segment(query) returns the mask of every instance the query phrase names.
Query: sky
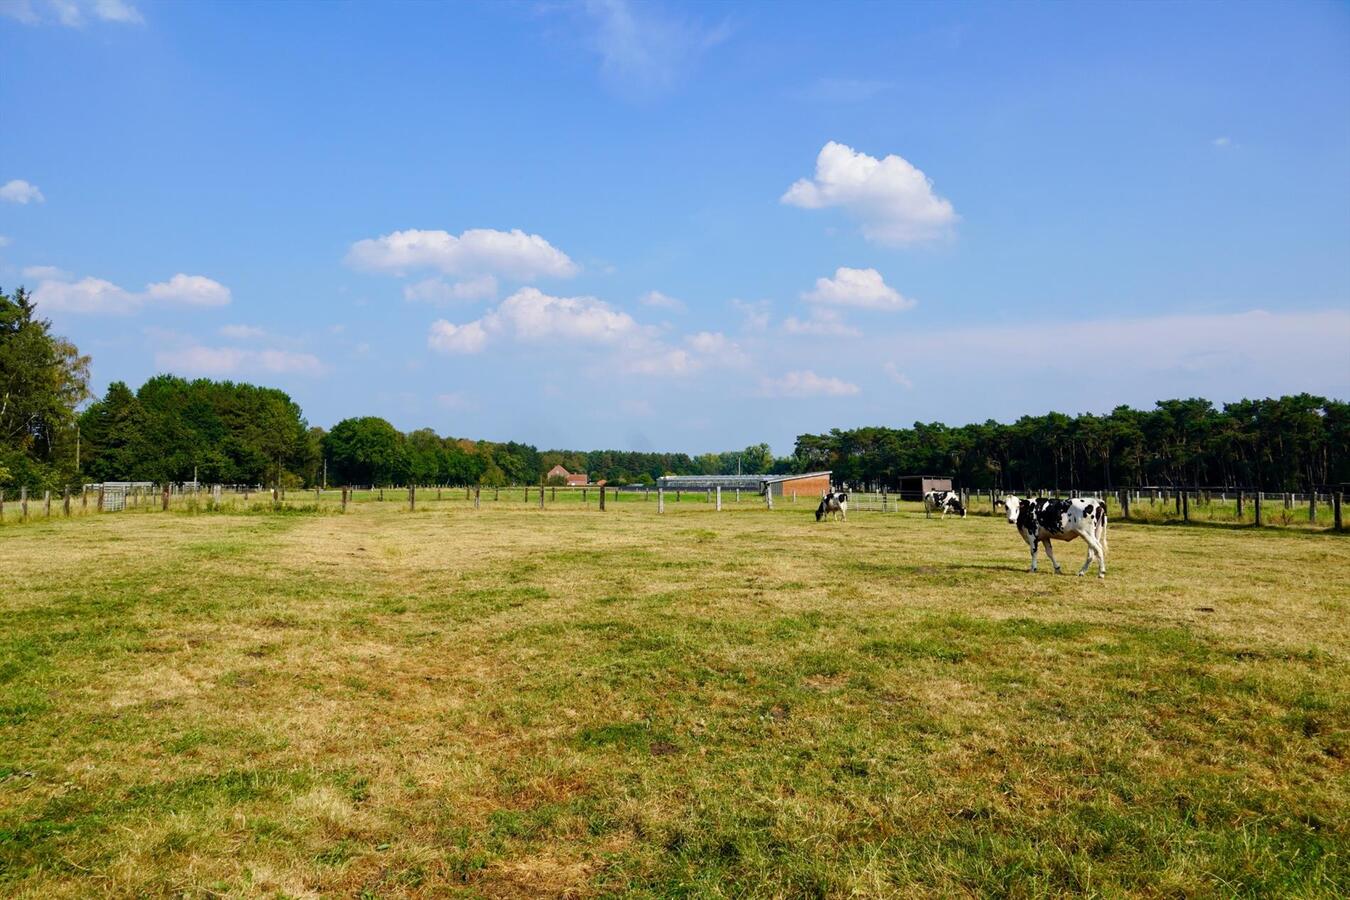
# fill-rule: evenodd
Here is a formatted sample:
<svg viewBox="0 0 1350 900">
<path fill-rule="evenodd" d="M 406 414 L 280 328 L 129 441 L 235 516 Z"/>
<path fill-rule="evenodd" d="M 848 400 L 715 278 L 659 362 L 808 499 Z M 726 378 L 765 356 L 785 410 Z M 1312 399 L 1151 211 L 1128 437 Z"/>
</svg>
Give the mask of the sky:
<svg viewBox="0 0 1350 900">
<path fill-rule="evenodd" d="M 268 384 L 288 391 L 314 426 L 364 414 L 460 437 L 524 441 L 545 447 L 711 452 L 766 441 L 783 456 L 798 434 L 867 425 L 1014 420 L 1023 414 L 1097 412 L 1190 395 L 1217 401 L 1300 392 L 1350 398 L 1350 5 L 1323 3 L 1092 4 L 531 2 L 503 3 L 185 3 L 148 0 L 0 0 L 0 288 L 29 287 L 42 315 L 90 356 L 93 391 L 166 373 Z"/>
</svg>

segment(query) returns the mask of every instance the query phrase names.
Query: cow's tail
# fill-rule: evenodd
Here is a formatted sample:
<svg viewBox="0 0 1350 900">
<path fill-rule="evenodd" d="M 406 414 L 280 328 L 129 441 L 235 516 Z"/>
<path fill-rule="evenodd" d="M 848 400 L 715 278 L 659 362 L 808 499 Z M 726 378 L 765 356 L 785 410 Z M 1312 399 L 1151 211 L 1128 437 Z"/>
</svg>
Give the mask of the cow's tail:
<svg viewBox="0 0 1350 900">
<path fill-rule="evenodd" d="M 1103 550 L 1104 555 L 1107 551 L 1108 543 L 1107 539 L 1108 519 L 1106 504 L 1104 502 L 1099 504 L 1095 512 L 1096 524 L 1096 537 Z"/>
</svg>

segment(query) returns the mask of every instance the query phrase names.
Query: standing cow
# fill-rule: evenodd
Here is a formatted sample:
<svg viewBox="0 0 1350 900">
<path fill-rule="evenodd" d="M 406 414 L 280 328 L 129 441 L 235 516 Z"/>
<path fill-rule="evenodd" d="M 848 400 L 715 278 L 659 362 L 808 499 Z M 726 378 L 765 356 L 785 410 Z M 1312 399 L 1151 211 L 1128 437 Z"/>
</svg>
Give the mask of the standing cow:
<svg viewBox="0 0 1350 900">
<path fill-rule="evenodd" d="M 1096 498 L 1051 499 L 1047 498 L 1021 499 L 1012 495 L 1003 499 L 1009 524 L 1014 524 L 1030 548 L 1032 573 L 1037 571 L 1037 553 L 1042 543 L 1056 573 L 1062 570 L 1053 555 L 1051 541 L 1071 541 L 1081 536 L 1088 546 L 1088 556 L 1077 575 L 1085 575 L 1095 555 L 1098 563 L 1099 578 L 1105 578 L 1105 556 L 1107 545 L 1107 511 L 1104 502 Z"/>
<path fill-rule="evenodd" d="M 828 491 L 823 494 L 815 515 L 817 523 L 833 514 L 838 514 L 841 519 L 846 521 L 848 494 L 841 491 Z"/>
<path fill-rule="evenodd" d="M 934 511 L 941 509 L 943 519 L 949 512 L 958 513 L 962 518 L 966 517 L 966 510 L 957 491 L 942 491 L 934 490 L 924 493 L 923 501 L 926 515 L 930 515 Z"/>
</svg>

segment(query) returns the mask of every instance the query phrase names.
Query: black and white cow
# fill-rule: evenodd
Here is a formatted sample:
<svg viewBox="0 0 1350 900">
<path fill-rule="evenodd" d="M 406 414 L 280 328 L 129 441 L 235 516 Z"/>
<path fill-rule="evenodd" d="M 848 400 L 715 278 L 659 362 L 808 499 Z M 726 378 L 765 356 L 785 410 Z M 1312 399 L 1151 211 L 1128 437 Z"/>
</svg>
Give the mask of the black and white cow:
<svg viewBox="0 0 1350 900">
<path fill-rule="evenodd" d="M 1088 548 L 1088 556 L 1077 575 L 1083 576 L 1096 556 L 1100 579 L 1105 577 L 1105 555 L 1107 548 L 1107 512 L 1105 504 L 1097 498 L 1052 499 L 1048 498 L 1021 499 L 1014 496 L 1008 496 L 1003 499 L 1009 524 L 1014 524 L 1030 548 L 1032 573 L 1037 571 L 1037 554 L 1039 545 L 1043 544 L 1056 574 L 1061 570 L 1053 554 L 1051 541 L 1070 541 L 1082 536 Z"/>
<path fill-rule="evenodd" d="M 816 521 L 820 521 L 837 512 L 842 520 L 846 521 L 848 494 L 841 491 L 828 491 L 822 495 L 821 501 L 816 511 Z"/>
<path fill-rule="evenodd" d="M 926 515 L 930 515 L 934 511 L 941 509 L 943 519 L 948 512 L 959 513 L 962 518 L 966 517 L 966 510 L 957 491 L 941 491 L 933 490 L 925 493 L 923 499 Z"/>
</svg>

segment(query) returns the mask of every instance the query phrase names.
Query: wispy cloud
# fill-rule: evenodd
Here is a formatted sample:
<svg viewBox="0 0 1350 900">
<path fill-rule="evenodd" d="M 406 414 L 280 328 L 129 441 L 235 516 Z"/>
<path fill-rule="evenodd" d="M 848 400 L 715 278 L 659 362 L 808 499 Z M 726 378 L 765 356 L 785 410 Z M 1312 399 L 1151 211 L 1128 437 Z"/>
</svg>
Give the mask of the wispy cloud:
<svg viewBox="0 0 1350 900">
<path fill-rule="evenodd" d="M 789 371 L 777 378 L 763 378 L 760 383 L 761 395 L 769 397 L 807 398 L 816 397 L 845 397 L 860 394 L 859 386 L 836 377 L 819 375 L 811 370 Z"/>
<path fill-rule="evenodd" d="M 311 377 L 323 374 L 325 369 L 321 361 L 313 354 L 276 349 L 249 349 L 227 346 L 216 347 L 194 344 L 188 346 L 157 352 L 155 356 L 156 364 L 167 371 L 179 374 L 219 377 L 242 375 L 298 375 Z"/>
<path fill-rule="evenodd" d="M 650 307 L 670 310 L 676 312 L 686 312 L 686 304 L 682 301 L 656 290 L 652 290 L 642 296 L 639 301 L 642 305 Z"/>
<path fill-rule="evenodd" d="M 91 21 L 125 24 L 141 24 L 145 21 L 139 10 L 125 0 L 0 0 L 0 16 L 8 17 L 27 25 L 53 24 L 75 28 L 83 27 Z"/>
<path fill-rule="evenodd" d="M 708 24 L 667 12 L 655 3 L 632 3 L 627 0 L 586 0 L 582 7 L 593 28 L 591 45 L 600 58 L 603 77 L 614 91 L 631 99 L 646 100 L 671 92 L 705 52 L 729 38 L 730 28 L 726 22 Z"/>
</svg>

